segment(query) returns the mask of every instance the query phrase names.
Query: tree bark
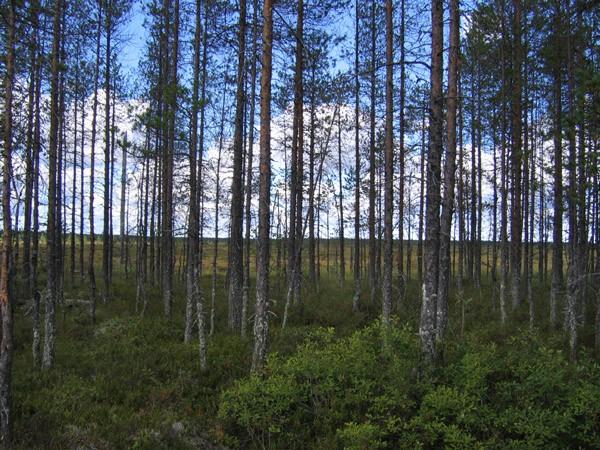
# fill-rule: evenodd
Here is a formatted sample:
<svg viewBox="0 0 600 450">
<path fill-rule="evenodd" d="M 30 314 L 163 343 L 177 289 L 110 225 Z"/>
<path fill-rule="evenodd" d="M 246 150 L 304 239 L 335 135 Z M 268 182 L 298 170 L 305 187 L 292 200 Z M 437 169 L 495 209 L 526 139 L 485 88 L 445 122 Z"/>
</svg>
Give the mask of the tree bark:
<svg viewBox="0 0 600 450">
<path fill-rule="evenodd" d="M 423 356 L 427 363 L 433 363 L 437 358 L 435 337 L 436 333 L 436 301 L 438 277 L 440 222 L 439 216 L 440 200 L 440 168 L 442 148 L 443 120 L 442 72 L 443 68 L 443 2 L 439 0 L 432 0 L 432 39 L 430 113 L 430 139 L 429 152 L 427 160 L 427 186 L 426 209 L 424 271 L 421 317 L 419 331 Z"/>
<path fill-rule="evenodd" d="M 511 153 L 512 187 L 511 228 L 511 293 L 513 310 L 521 304 L 520 288 L 522 251 L 521 249 L 523 216 L 522 211 L 522 142 L 521 71 L 522 64 L 521 21 L 521 0 L 513 0 L 513 63 L 512 86 L 512 144 Z"/>
<path fill-rule="evenodd" d="M 257 290 L 254 329 L 254 336 L 255 340 L 252 363 L 252 371 L 260 371 L 263 367 L 266 360 L 268 337 L 269 256 L 269 239 L 271 170 L 270 161 L 271 153 L 270 149 L 271 93 L 272 58 L 272 35 L 273 31 L 272 10 L 272 0 L 264 0 L 263 11 L 263 44 L 261 90 L 261 103 L 260 122 L 261 126 L 260 141 L 260 174 L 259 197 L 259 230 L 257 244 Z"/>
<path fill-rule="evenodd" d="M 338 178 L 339 200 L 339 254 L 340 258 L 339 277 L 339 283 L 340 287 L 344 285 L 345 279 L 346 266 L 345 259 L 345 236 L 344 231 L 345 227 L 344 216 L 344 203 L 343 178 L 342 155 L 342 131 L 341 114 L 338 119 Z M 328 226 L 327 239 L 327 248 L 329 251 L 329 228 Z M 329 252 L 327 255 L 327 263 L 329 269 Z M 327 215 L 327 220 L 329 219 L 329 215 Z"/>
<path fill-rule="evenodd" d="M 112 52 L 111 48 L 112 26 L 112 0 L 107 0 L 106 5 L 105 27 L 106 41 L 105 65 L 104 84 L 105 108 L 104 177 L 104 194 L 103 217 L 103 253 L 102 264 L 103 286 L 103 302 L 106 303 L 110 298 L 110 289 L 111 285 L 110 274 L 110 211 L 110 201 L 111 181 L 110 177 L 111 165 L 111 143 L 110 110 L 110 78 L 111 58 Z"/>
<path fill-rule="evenodd" d="M 98 87 L 99 81 L 100 59 L 101 26 L 102 22 L 102 4 L 99 0 L 98 5 L 98 24 L 96 42 L 96 60 L 94 72 L 94 89 L 92 113 L 92 125 L 90 149 L 90 173 L 89 216 L 90 238 L 90 248 L 88 264 L 88 274 L 90 286 L 90 312 L 92 323 L 95 323 L 96 299 L 95 262 L 95 242 L 94 219 L 94 185 L 96 133 L 98 103 Z"/>
<path fill-rule="evenodd" d="M 557 315 L 559 295 L 563 287 L 563 266 L 562 243 L 563 206 L 562 175 L 562 70 L 560 64 L 556 64 L 553 83 L 554 93 L 554 181 L 553 198 L 554 210 L 553 237 L 552 268 L 552 276 L 550 298 L 550 322 L 553 327 L 556 327 L 558 320 Z M 560 34 L 561 24 L 561 10 L 559 4 L 555 13 L 555 32 Z M 559 44 L 560 40 L 557 35 L 555 43 Z"/>
<path fill-rule="evenodd" d="M 288 238 L 288 293 L 286 301 L 288 307 L 292 300 L 296 303 L 300 302 L 301 254 L 302 238 L 301 234 L 302 222 L 303 179 L 304 122 L 303 117 L 304 110 L 303 99 L 303 57 L 304 15 L 304 0 L 299 0 L 298 5 L 296 33 L 295 67 L 294 72 L 294 100 L 291 163 L 290 190 L 290 224 Z"/>
<path fill-rule="evenodd" d="M 255 119 L 256 91 L 256 83 L 258 42 L 258 0 L 253 0 L 252 48 L 251 51 L 252 57 L 252 61 L 250 73 L 250 86 L 251 84 L 250 100 L 248 142 L 248 149 L 246 167 L 247 174 L 246 177 L 245 224 L 244 277 L 241 332 L 242 337 L 246 337 L 247 319 L 247 310 L 250 285 L 250 245 L 252 193 L 253 167 L 254 131 Z"/>
<path fill-rule="evenodd" d="M 456 166 L 455 162 L 457 142 L 456 127 L 458 96 L 459 37 L 460 23 L 459 0 L 450 0 L 450 42 L 448 74 L 447 121 L 447 151 L 444 168 L 444 196 L 442 205 L 439 247 L 439 277 L 437 289 L 436 336 L 438 347 L 443 343 L 448 318 L 448 295 L 450 283 L 450 256 L 451 230 L 454 201 L 455 178 Z"/>
<path fill-rule="evenodd" d="M 361 255 L 360 248 L 360 189 L 361 181 L 360 158 L 360 91 L 359 68 L 359 5 L 358 0 L 355 1 L 355 56 L 354 79 L 355 115 L 355 164 L 354 221 L 354 253 L 353 257 L 354 273 L 354 284 L 353 311 L 357 313 L 360 303 L 361 279 L 361 270 L 360 259 Z"/>
<path fill-rule="evenodd" d="M 192 97 L 190 128 L 190 138 L 189 155 L 190 177 L 189 181 L 190 197 L 188 214 L 187 259 L 186 286 L 186 308 L 184 338 L 184 343 L 189 343 L 191 339 L 193 323 L 193 315 L 194 309 L 198 303 L 199 287 L 199 223 L 197 174 L 198 128 L 199 96 L 200 55 L 201 33 L 201 14 L 202 4 L 201 0 L 196 0 L 194 44 Z M 206 360 L 203 323 L 200 323 L 199 331 L 200 335 L 200 362 L 203 369 L 206 365 Z"/>
<path fill-rule="evenodd" d="M 233 152 L 233 171 L 231 193 L 230 235 L 229 246 L 229 278 L 228 308 L 229 313 L 228 320 L 229 328 L 237 332 L 241 332 L 242 307 L 243 269 L 243 246 L 242 235 L 243 199 L 242 176 L 243 169 L 242 165 L 244 141 L 243 136 L 245 91 L 244 93 L 246 40 L 246 0 L 239 0 L 240 11 L 239 15 L 238 38 L 238 57 L 235 118 L 234 123 Z"/>
<path fill-rule="evenodd" d="M 371 304 L 374 304 L 376 297 L 376 286 L 377 282 L 376 278 L 377 256 L 376 229 L 375 231 L 376 221 L 376 188 L 375 184 L 376 168 L 375 143 L 375 106 L 376 72 L 375 67 L 376 45 L 375 14 L 376 4 L 375 0 L 371 0 L 371 46 L 370 51 L 371 55 L 370 70 L 370 135 L 369 158 L 369 215 L 368 219 L 369 235 L 369 270 L 370 298 Z"/>
<path fill-rule="evenodd" d="M 393 128 L 393 13 L 392 0 L 386 0 L 386 111 L 385 134 L 385 195 L 385 211 L 383 279 L 382 288 L 382 321 L 385 326 L 389 326 L 391 316 L 392 300 L 393 243 L 393 169 L 394 165 Z"/>
<path fill-rule="evenodd" d="M 47 244 L 47 290 L 45 306 L 45 336 L 42 363 L 42 368 L 47 369 L 52 367 L 54 360 L 55 330 L 55 311 L 57 295 L 57 287 L 59 275 L 57 263 L 60 257 L 57 239 L 58 232 L 57 227 L 58 219 L 56 215 L 60 215 L 57 198 L 58 194 L 57 179 L 57 161 L 60 105 L 59 104 L 59 56 L 62 34 L 61 24 L 62 8 L 62 0 L 55 0 L 54 6 L 53 29 L 53 38 L 51 62 L 51 105 L 50 128 L 48 154 L 49 169 L 48 180 Z"/>
<path fill-rule="evenodd" d="M 2 208 L 3 219 L 2 252 L 0 266 L 0 310 L 2 325 L 0 339 L 0 448 L 10 448 L 12 439 L 12 410 L 11 385 L 13 346 L 13 337 L 12 284 L 13 280 L 12 265 L 12 249 L 11 192 L 12 160 L 13 144 L 12 128 L 13 116 L 12 112 L 13 96 L 13 87 L 15 75 L 15 42 L 16 26 L 15 22 L 16 10 L 16 1 L 11 0 L 7 8 L 6 25 L 6 68 L 4 91 L 5 96 L 3 145 Z"/>
</svg>

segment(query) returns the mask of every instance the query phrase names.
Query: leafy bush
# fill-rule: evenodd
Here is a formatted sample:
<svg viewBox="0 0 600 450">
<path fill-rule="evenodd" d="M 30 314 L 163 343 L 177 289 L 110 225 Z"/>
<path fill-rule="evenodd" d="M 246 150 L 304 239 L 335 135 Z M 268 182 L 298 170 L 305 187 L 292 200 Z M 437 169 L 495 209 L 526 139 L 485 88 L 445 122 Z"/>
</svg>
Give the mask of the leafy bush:
<svg viewBox="0 0 600 450">
<path fill-rule="evenodd" d="M 322 329 L 313 333 L 294 355 L 286 358 L 273 355 L 263 376 L 254 375 L 238 381 L 221 396 L 219 419 L 232 444 L 242 447 L 281 448 L 483 448 L 533 448 L 600 447 L 600 369 L 593 362 L 583 361 L 576 367 L 569 363 L 562 352 L 545 347 L 534 335 L 528 332 L 512 339 L 502 347 L 491 344 L 467 345 L 448 357 L 446 364 L 426 376 L 418 377 L 418 344 L 415 334 L 407 328 L 392 327 L 383 340 L 380 323 L 375 323 L 349 336 L 335 339 L 333 329 Z"/>
<path fill-rule="evenodd" d="M 238 382 L 223 394 L 219 414 L 225 429 L 230 435 L 240 437 L 239 445 L 244 446 L 250 441 L 255 445 L 269 447 L 303 448 L 309 442 L 317 442 L 320 438 L 335 436 L 339 428 L 346 428 L 340 435 L 341 442 L 353 434 L 372 435 L 378 428 L 374 425 L 364 427 L 355 424 L 370 422 L 381 422 L 381 435 L 398 426 L 393 419 L 390 423 L 390 412 L 405 415 L 412 404 L 408 397 L 418 354 L 414 334 L 407 328 L 393 328 L 387 336 L 387 345 L 383 343 L 380 324 L 376 323 L 345 338 L 335 339 L 333 329 L 321 329 L 311 334 L 295 355 L 285 359 L 273 354 L 269 360 L 266 377 L 255 375 Z"/>
</svg>

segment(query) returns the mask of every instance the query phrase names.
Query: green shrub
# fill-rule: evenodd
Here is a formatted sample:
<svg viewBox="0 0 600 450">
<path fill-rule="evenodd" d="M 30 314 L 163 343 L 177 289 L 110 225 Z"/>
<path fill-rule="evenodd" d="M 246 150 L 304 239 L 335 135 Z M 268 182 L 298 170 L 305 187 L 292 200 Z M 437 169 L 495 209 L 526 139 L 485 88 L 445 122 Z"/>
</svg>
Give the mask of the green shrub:
<svg viewBox="0 0 600 450">
<path fill-rule="evenodd" d="M 533 333 L 524 332 L 501 347 L 491 344 L 469 344 L 447 357 L 447 363 L 426 376 L 418 377 L 418 342 L 409 329 L 394 326 L 383 340 L 380 323 L 375 323 L 349 336 L 336 339 L 332 329 L 319 329 L 290 357 L 272 356 L 265 374 L 240 380 L 221 396 L 219 418 L 230 440 L 240 447 L 293 448 L 494 448 L 531 448 L 600 447 L 600 390 L 597 364 L 582 361 L 577 368 L 569 363 L 562 352 L 546 348 Z"/>
<path fill-rule="evenodd" d="M 347 337 L 335 340 L 333 328 L 314 331 L 295 354 L 286 359 L 273 354 L 269 360 L 266 376 L 262 377 L 255 375 L 240 381 L 222 395 L 219 415 L 229 435 L 241 437 L 240 446 L 251 440 L 255 445 L 291 448 L 301 448 L 326 436 L 334 436 L 339 432 L 339 437 L 343 443 L 354 433 L 360 433 L 364 437 L 377 430 L 377 435 L 383 438 L 398 430 L 397 414 L 406 414 L 412 404 L 408 392 L 411 387 L 410 379 L 413 375 L 417 354 L 415 336 L 407 329 L 393 328 L 387 336 L 387 345 L 383 342 L 380 323 L 375 323 Z"/>
</svg>

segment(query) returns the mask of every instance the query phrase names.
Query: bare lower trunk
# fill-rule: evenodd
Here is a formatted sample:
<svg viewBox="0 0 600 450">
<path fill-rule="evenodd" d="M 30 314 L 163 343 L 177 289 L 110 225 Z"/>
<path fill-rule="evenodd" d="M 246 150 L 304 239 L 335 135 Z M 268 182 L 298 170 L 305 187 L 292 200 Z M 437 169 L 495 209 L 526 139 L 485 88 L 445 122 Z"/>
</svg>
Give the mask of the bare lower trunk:
<svg viewBox="0 0 600 450">
<path fill-rule="evenodd" d="M 427 187 L 425 241 L 425 266 L 422 293 L 422 306 L 419 332 L 421 340 L 421 348 L 425 362 L 430 363 L 435 361 L 437 357 L 435 341 L 436 329 L 436 301 L 438 277 L 440 223 L 439 218 L 440 196 L 440 164 L 442 149 L 443 121 L 442 98 L 443 44 L 443 4 L 441 0 L 432 0 L 432 40 L 430 120 L 430 147 L 427 162 Z"/>
<path fill-rule="evenodd" d="M 53 23 L 53 35 L 51 77 L 51 107 L 50 134 L 48 154 L 49 169 L 48 184 L 47 244 L 47 292 L 45 302 L 45 336 L 42 363 L 44 370 L 52 367 L 54 360 L 55 328 L 55 310 L 59 275 L 57 264 L 60 256 L 57 239 L 58 232 L 57 227 L 58 220 L 57 216 L 60 212 L 57 207 L 58 190 L 57 185 L 57 163 L 59 120 L 59 51 L 61 39 L 61 20 L 62 0 L 56 0 Z"/>
<path fill-rule="evenodd" d="M 392 66 L 393 52 L 393 27 L 392 0 L 386 0 L 386 114 L 385 137 L 385 219 L 384 256 L 383 278 L 382 289 L 382 321 L 385 326 L 389 326 L 392 304 L 392 282 L 393 260 L 393 159 L 393 70 Z"/>
<path fill-rule="evenodd" d="M 252 363 L 252 371 L 260 371 L 265 364 L 267 352 L 268 336 L 269 258 L 269 241 L 271 169 L 270 161 L 271 155 L 270 147 L 271 93 L 272 51 L 272 36 L 273 28 L 271 0 L 265 0 L 263 8 L 263 48 L 261 86 L 260 139 L 260 174 L 259 197 L 259 227 L 257 245 L 257 285 L 256 306 L 254 328 L 254 347 Z"/>
<path fill-rule="evenodd" d="M 233 171 L 231 193 L 231 203 L 229 253 L 229 286 L 228 299 L 229 313 L 228 320 L 229 328 L 237 332 L 241 332 L 241 322 L 243 271 L 243 248 L 242 233 L 243 199 L 242 177 L 243 167 L 243 153 L 244 104 L 245 100 L 244 83 L 246 43 L 246 0 L 239 0 L 240 10 L 238 36 L 238 57 L 236 98 L 233 145 Z"/>
<path fill-rule="evenodd" d="M 3 229 L 2 240 L 2 252 L 0 264 L 0 311 L 1 319 L 0 350 L 0 448 L 10 448 L 12 439 L 12 410 L 11 385 L 13 345 L 12 277 L 12 244 L 11 193 L 12 160 L 13 144 L 12 127 L 13 117 L 12 113 L 13 87 L 15 72 L 15 17 L 16 1 L 11 1 L 7 9 L 6 38 L 6 65 L 3 149 L 2 196 Z"/>
<path fill-rule="evenodd" d="M 448 71 L 447 128 L 447 154 L 444 169 L 444 196 L 442 206 L 439 245 L 439 277 L 437 289 L 436 336 L 439 345 L 443 342 L 446 327 L 448 319 L 448 294 L 450 282 L 450 238 L 454 201 L 456 145 L 457 147 L 456 127 L 458 92 L 459 26 L 459 0 L 451 0 L 450 7 L 450 58 Z"/>
<path fill-rule="evenodd" d="M 521 0 L 513 0 L 513 65 L 512 88 L 512 144 L 511 153 L 512 187 L 511 228 L 511 286 L 512 308 L 518 307 L 521 303 L 520 287 L 521 277 L 521 266 L 522 252 L 521 248 L 522 232 L 522 176 L 522 137 L 521 130 L 522 126 L 521 107 L 521 68 L 522 64 L 521 57 Z"/>
<path fill-rule="evenodd" d="M 190 343 L 193 325 L 193 310 L 199 302 L 198 298 L 199 294 L 199 238 L 198 183 L 197 179 L 198 171 L 197 165 L 198 131 L 198 111 L 199 89 L 200 57 L 201 29 L 201 1 L 197 0 L 196 4 L 194 46 L 192 99 L 192 110 L 190 127 L 191 131 L 189 154 L 190 174 L 189 184 L 190 188 L 190 196 L 188 220 L 186 290 L 186 308 L 184 338 L 184 343 Z M 201 353 L 200 360 L 205 362 L 205 356 Z"/>
<path fill-rule="evenodd" d="M 360 129 L 359 106 L 360 96 L 359 67 L 359 23 L 358 0 L 356 0 L 355 7 L 355 77 L 355 84 L 354 88 L 355 102 L 355 185 L 354 212 L 354 253 L 353 257 L 354 273 L 354 284 L 353 311 L 357 313 L 360 303 L 361 279 L 360 266 L 360 163 L 360 146 L 359 137 Z"/>
<path fill-rule="evenodd" d="M 250 284 L 250 250 L 251 212 L 252 190 L 253 168 L 254 131 L 255 117 L 256 91 L 257 53 L 258 27 L 258 0 L 253 0 L 252 48 L 251 52 L 252 56 L 252 63 L 250 77 L 251 88 L 250 101 L 247 163 L 245 213 L 245 225 L 244 280 L 242 306 L 241 331 L 242 338 L 246 336 L 247 321 Z"/>
</svg>

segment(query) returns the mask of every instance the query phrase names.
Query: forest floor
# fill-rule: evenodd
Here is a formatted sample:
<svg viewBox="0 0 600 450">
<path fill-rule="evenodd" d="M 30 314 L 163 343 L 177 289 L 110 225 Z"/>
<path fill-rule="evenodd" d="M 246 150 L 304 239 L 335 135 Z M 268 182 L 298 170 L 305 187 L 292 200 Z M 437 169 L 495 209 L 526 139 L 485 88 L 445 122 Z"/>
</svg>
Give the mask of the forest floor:
<svg viewBox="0 0 600 450">
<path fill-rule="evenodd" d="M 243 339 L 226 331 L 226 296 L 223 270 L 218 277 L 216 333 L 208 339 L 208 371 L 200 372 L 197 341 L 183 344 L 184 283 L 176 283 L 173 320 L 164 320 L 160 294 L 156 285 L 149 293 L 151 301 L 144 318 L 135 312 L 135 280 L 115 277 L 112 300 L 105 304 L 99 299 L 96 325 L 91 324 L 86 303 L 75 302 L 58 310 L 55 366 L 44 372 L 33 367 L 31 349 L 31 317 L 26 315 L 26 306 L 17 307 L 13 391 L 16 448 L 48 448 L 107 449 L 120 448 L 336 448 L 388 448 L 417 446 L 496 447 L 499 442 L 514 442 L 513 448 L 544 447 L 549 442 L 566 442 L 585 446 L 600 441 L 600 406 L 588 407 L 600 398 L 600 369 L 591 356 L 592 328 L 584 328 L 582 362 L 578 367 L 570 364 L 561 351 L 563 343 L 560 333 L 550 331 L 544 321 L 533 333 L 528 330 L 527 305 L 512 314 L 508 325 L 500 327 L 499 314 L 489 284 L 478 290 L 470 288 L 452 302 L 444 369 L 432 375 L 435 382 L 424 382 L 419 366 L 418 349 L 419 285 L 415 279 L 408 283 L 404 303 L 396 306 L 397 328 L 408 331 L 398 338 L 395 356 L 408 365 L 403 373 L 383 353 L 382 360 L 363 360 L 360 354 L 384 352 L 379 345 L 360 347 L 380 339 L 369 334 L 380 308 L 365 301 L 361 313 L 352 314 L 352 274 L 340 288 L 336 274 L 323 271 L 318 288 L 305 287 L 303 309 L 293 309 L 289 328 L 280 330 L 285 290 L 283 280 L 272 280 L 271 354 L 266 377 L 284 384 L 259 384 L 255 390 L 250 372 L 252 338 Z M 542 385 L 545 397 L 566 381 L 575 383 L 572 393 L 586 389 L 580 402 L 567 408 L 564 397 L 557 398 L 557 414 L 571 414 L 563 429 L 550 422 L 542 431 L 504 430 L 504 421 L 517 419 L 501 415 L 509 408 L 527 408 L 503 397 L 515 395 L 519 386 Z M 498 403 L 499 381 L 506 390 L 502 398 L 506 405 L 485 427 L 461 422 L 448 411 L 447 391 L 441 401 L 442 419 L 430 412 L 427 396 L 442 384 L 465 396 L 453 408 L 466 409 L 479 418 L 487 409 L 478 410 L 484 400 Z M 506 365 L 486 374 L 486 394 L 469 392 L 460 379 L 473 376 L 473 369 L 457 376 L 470 352 L 482 361 L 475 366 Z M 373 406 L 375 385 L 389 382 L 372 376 L 404 378 L 402 386 L 389 386 L 406 396 L 410 409 L 399 413 L 388 392 L 380 393 L 386 400 Z M 65 294 L 66 299 L 86 299 L 86 285 L 74 283 Z M 537 285 L 535 293 L 539 316 L 545 314 L 546 287 Z M 550 402 L 533 400 L 532 414 L 548 410 Z M 581 436 L 572 434 L 581 414 L 588 416 Z M 559 379 L 527 378 L 539 372 L 560 372 Z M 392 410 L 405 425 L 400 429 L 379 416 L 393 417 Z M 210 297 L 210 277 L 205 268 L 203 283 L 206 302 Z M 546 350 L 554 352 L 548 366 L 536 367 L 531 361 L 548 361 Z M 513 379 L 505 367 L 524 371 L 523 378 Z M 449 421 L 462 433 L 457 437 L 448 431 Z M 496 429 L 494 442 L 479 437 Z M 344 404 L 352 393 L 356 393 L 356 404 Z M 326 368 L 313 367 L 322 355 Z M 260 395 L 260 388 L 271 385 L 274 390 Z M 555 427 L 562 433 L 558 438 L 547 430 Z M 517 363 L 511 355 L 526 350 Z M 341 388 L 355 376 L 358 384 Z M 313 376 L 308 392 L 303 380 Z M 360 387 L 363 380 L 371 380 L 369 387 Z M 288 391 L 293 384 L 305 390 Z M 324 428 L 318 423 L 335 420 Z M 274 401 L 261 406 L 265 397 Z M 356 344 L 357 335 L 366 343 Z M 443 428 L 432 426 L 442 420 Z M 285 405 L 277 403 L 287 397 Z"/>
</svg>

